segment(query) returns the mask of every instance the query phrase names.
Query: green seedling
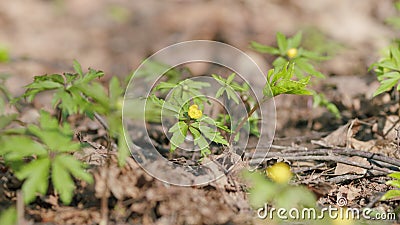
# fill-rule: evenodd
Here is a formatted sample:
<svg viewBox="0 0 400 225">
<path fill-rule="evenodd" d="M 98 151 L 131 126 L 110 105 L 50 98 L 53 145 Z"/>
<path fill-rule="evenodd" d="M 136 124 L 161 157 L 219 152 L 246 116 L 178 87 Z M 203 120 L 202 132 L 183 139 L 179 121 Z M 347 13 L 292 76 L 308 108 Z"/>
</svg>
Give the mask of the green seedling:
<svg viewBox="0 0 400 225">
<path fill-rule="evenodd" d="M 37 194 L 45 195 L 48 189 L 50 176 L 55 190 L 58 192 L 63 203 L 68 204 L 72 201 L 73 193 L 75 186 L 73 177 L 83 180 L 90 183 L 93 182 L 92 176 L 86 172 L 83 163 L 75 159 L 71 154 L 79 150 L 81 146 L 80 143 L 72 140 L 74 134 L 69 125 L 66 123 L 59 125 L 58 121 L 47 112 L 41 110 L 40 115 L 39 125 L 30 124 L 21 129 L 4 129 L 9 124 L 3 124 L 0 141 L 1 148 L 0 153 L 8 164 L 14 169 L 17 178 L 24 181 L 22 188 L 25 203 L 29 203 L 36 199 Z M 12 122 L 10 117 L 8 123 Z"/>
</svg>

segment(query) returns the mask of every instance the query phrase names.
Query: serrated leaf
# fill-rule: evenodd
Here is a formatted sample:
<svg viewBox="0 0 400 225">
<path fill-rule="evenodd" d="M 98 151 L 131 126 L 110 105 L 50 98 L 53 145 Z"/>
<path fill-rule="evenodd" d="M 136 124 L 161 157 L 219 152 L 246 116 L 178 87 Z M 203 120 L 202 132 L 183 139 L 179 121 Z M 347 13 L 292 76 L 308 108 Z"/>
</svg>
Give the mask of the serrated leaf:
<svg viewBox="0 0 400 225">
<path fill-rule="evenodd" d="M 50 167 L 50 158 L 40 158 L 42 159 L 37 159 L 22 167 L 21 170 L 15 172 L 16 177 L 21 180 L 25 180 L 22 186 L 22 190 L 24 198 L 25 203 L 27 204 L 33 201 L 36 197 L 37 193 L 41 194 L 45 194 L 47 192 L 48 184 L 48 179 Z"/>
<path fill-rule="evenodd" d="M 87 172 L 86 171 L 82 162 L 76 159 L 73 156 L 69 155 L 63 154 L 57 156 L 58 160 L 63 164 L 64 168 L 68 170 L 73 176 L 74 177 L 78 179 L 83 180 L 89 183 L 93 183 L 93 179 L 92 175 Z"/>
<path fill-rule="evenodd" d="M 56 156 L 53 161 L 52 166 L 52 182 L 56 191 L 58 192 L 63 203 L 67 205 L 71 203 L 75 186 L 74 182 L 71 177 L 68 171 L 64 166 L 64 164 L 62 156 Z"/>
<path fill-rule="evenodd" d="M 47 90 L 59 88 L 63 87 L 63 85 L 57 82 L 56 82 L 49 80 L 44 80 L 46 81 L 35 82 L 27 85 L 26 88 L 32 89 Z"/>
<path fill-rule="evenodd" d="M 11 161 L 16 160 L 21 160 L 25 158 L 26 157 L 35 155 L 36 156 L 42 156 L 47 154 L 47 150 L 40 144 L 36 142 L 30 138 L 25 136 L 9 136 L 11 137 L 7 137 L 7 140 L 0 149 L 0 155 L 5 155 L 6 159 Z"/>
</svg>

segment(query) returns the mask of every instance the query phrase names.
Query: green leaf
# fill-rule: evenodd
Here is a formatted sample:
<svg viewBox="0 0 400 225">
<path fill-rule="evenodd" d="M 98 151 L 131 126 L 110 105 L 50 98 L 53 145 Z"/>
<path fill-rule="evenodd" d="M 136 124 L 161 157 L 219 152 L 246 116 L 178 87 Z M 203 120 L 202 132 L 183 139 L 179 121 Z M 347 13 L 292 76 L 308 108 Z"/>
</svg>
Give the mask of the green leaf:
<svg viewBox="0 0 400 225">
<path fill-rule="evenodd" d="M 59 83 L 63 85 L 64 84 L 64 80 L 62 76 L 58 74 L 53 74 L 46 76 L 52 81 Z"/>
<path fill-rule="evenodd" d="M 399 48 L 393 47 L 390 49 L 390 53 L 394 60 L 395 64 L 397 67 L 398 69 L 400 66 L 400 52 Z"/>
<path fill-rule="evenodd" d="M 0 149 L 0 155 L 5 155 L 6 159 L 11 161 L 16 160 L 22 160 L 26 157 L 31 156 L 43 156 L 47 154 L 47 150 L 40 144 L 36 142 L 29 137 L 23 136 L 9 136 L 11 137 L 7 137 L 7 140 Z"/>
<path fill-rule="evenodd" d="M 16 225 L 17 223 L 17 211 L 15 207 L 10 207 L 2 212 L 1 211 L 0 218 L 0 224 L 3 225 Z"/>
<path fill-rule="evenodd" d="M 201 135 L 201 132 L 194 127 L 192 126 L 190 126 L 189 129 L 192 134 L 193 134 L 194 138 L 194 144 L 198 146 L 203 153 L 204 150 L 204 154 L 205 153 L 209 151 L 209 144 L 206 139 L 205 139 L 203 135 Z"/>
<path fill-rule="evenodd" d="M 234 79 L 236 75 L 237 74 L 233 73 L 229 76 L 228 77 L 226 81 L 227 84 L 230 84 Z"/>
<path fill-rule="evenodd" d="M 171 146 L 170 149 L 171 152 L 175 151 L 177 147 L 183 143 L 186 137 L 188 129 L 188 125 L 183 121 L 181 121 L 177 123 L 169 129 L 169 132 L 173 133 L 173 134 L 170 141 Z"/>
<path fill-rule="evenodd" d="M 24 166 L 18 171 L 15 172 L 16 177 L 21 180 L 25 180 L 22 186 L 22 190 L 24 198 L 25 203 L 27 204 L 33 201 L 38 193 L 43 195 L 47 192 L 48 184 L 48 179 L 50 167 L 50 158 L 43 158 L 41 159 L 37 159 Z"/>
<path fill-rule="evenodd" d="M 216 93 L 215 97 L 217 98 L 221 97 L 225 90 L 224 86 L 223 88 L 222 86 L 221 89 L 220 87 Z"/>
<path fill-rule="evenodd" d="M 228 145 L 228 141 L 222 136 L 220 132 L 216 131 L 214 131 L 211 127 L 205 126 L 200 126 L 200 130 L 203 135 L 208 139 L 211 141 L 225 145 Z"/>
<path fill-rule="evenodd" d="M 63 164 L 64 168 L 65 168 L 76 178 L 85 181 L 89 183 L 93 183 L 93 179 L 92 175 L 87 172 L 86 171 L 83 163 L 72 156 L 70 155 L 63 154 L 57 156 L 58 160 Z"/>
<path fill-rule="evenodd" d="M 395 187 L 400 188 L 400 180 L 390 180 L 385 183 L 388 185 L 390 185 Z"/>
<path fill-rule="evenodd" d="M 4 62 L 8 62 L 10 59 L 9 52 L 5 47 L 1 46 L 0 47 L 0 63 Z"/>
<path fill-rule="evenodd" d="M 80 64 L 77 60 L 73 60 L 73 67 L 76 73 L 80 75 L 81 76 L 83 76 L 82 68 Z"/>
<path fill-rule="evenodd" d="M 109 100 L 111 104 L 116 104 L 118 100 L 122 95 L 124 91 L 122 87 L 121 89 L 120 83 L 117 77 L 116 78 L 115 76 L 110 79 L 109 88 Z"/>
<path fill-rule="evenodd" d="M 302 32 L 299 32 L 291 38 L 289 38 L 288 43 L 288 48 L 298 48 L 301 42 L 302 38 Z"/>
<path fill-rule="evenodd" d="M 56 82 L 49 80 L 44 80 L 46 81 L 36 82 L 32 83 L 26 86 L 26 88 L 32 89 L 47 90 L 59 88 L 64 86 L 63 85 L 57 82 Z"/>
<path fill-rule="evenodd" d="M 391 178 L 399 179 L 400 181 L 400 172 L 395 172 L 387 175 L 389 176 L 387 177 L 393 177 Z"/>
<path fill-rule="evenodd" d="M 236 104 L 239 104 L 239 100 L 237 96 L 236 95 L 236 94 L 232 88 L 228 86 L 225 90 L 227 94 L 228 98 L 228 99 L 232 99 Z"/>
<path fill-rule="evenodd" d="M 6 127 L 14 121 L 18 116 L 18 114 L 10 114 L 8 115 L 0 115 L 0 130 Z"/>
<path fill-rule="evenodd" d="M 285 35 L 281 34 L 283 33 L 278 32 L 276 35 L 277 44 L 281 54 L 282 55 L 286 54 L 286 51 L 288 47 L 287 39 L 286 39 Z"/>
<path fill-rule="evenodd" d="M 263 45 L 257 42 L 253 41 L 250 44 L 251 48 L 261 53 L 268 53 L 274 55 L 279 55 L 280 53 L 279 49 L 265 45 Z"/>
<path fill-rule="evenodd" d="M 124 135 L 120 135 L 118 139 L 118 163 L 121 167 L 125 165 L 126 160 L 129 156 L 131 152 L 130 151 L 127 143 L 125 139 L 125 138 L 129 138 Z M 120 134 L 123 134 L 123 128 L 120 132 Z"/>
<path fill-rule="evenodd" d="M 377 90 L 375 91 L 373 95 L 374 97 L 378 95 L 388 91 L 394 87 L 397 84 L 398 80 L 399 79 L 387 79 L 382 81 L 381 82 L 381 83 Z"/>
<path fill-rule="evenodd" d="M 56 156 L 52 164 L 52 182 L 56 191 L 58 192 L 63 203 L 67 205 L 71 203 L 75 186 L 74 182 L 68 172 L 67 168 L 64 167 L 64 163 L 61 158 L 63 156 Z"/>
<path fill-rule="evenodd" d="M 383 200 L 387 200 L 398 197 L 400 196 L 400 190 L 390 190 L 384 194 L 381 199 L 381 200 L 385 201 Z"/>
</svg>

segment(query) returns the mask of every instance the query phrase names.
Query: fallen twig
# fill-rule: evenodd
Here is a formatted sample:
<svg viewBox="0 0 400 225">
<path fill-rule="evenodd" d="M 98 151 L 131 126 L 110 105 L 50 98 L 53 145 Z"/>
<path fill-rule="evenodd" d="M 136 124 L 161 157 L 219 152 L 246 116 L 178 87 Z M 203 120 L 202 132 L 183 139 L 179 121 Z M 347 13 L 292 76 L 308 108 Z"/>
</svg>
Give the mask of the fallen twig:
<svg viewBox="0 0 400 225">
<path fill-rule="evenodd" d="M 245 154 L 245 158 L 252 158 L 252 164 L 259 164 L 269 160 L 273 158 L 280 158 L 291 161 L 331 161 L 345 164 L 366 169 L 373 174 L 385 174 L 397 171 L 399 171 L 398 167 L 400 167 L 400 160 L 383 155 L 359 150 L 353 149 L 324 149 L 308 150 L 300 149 L 296 151 L 291 147 L 285 147 L 283 146 L 278 149 L 284 150 L 280 152 L 257 153 L 255 154 L 249 153 Z M 354 156 L 356 156 L 368 159 L 371 165 L 364 165 L 354 162 L 348 158 Z M 290 150 L 285 152 L 284 149 Z"/>
</svg>

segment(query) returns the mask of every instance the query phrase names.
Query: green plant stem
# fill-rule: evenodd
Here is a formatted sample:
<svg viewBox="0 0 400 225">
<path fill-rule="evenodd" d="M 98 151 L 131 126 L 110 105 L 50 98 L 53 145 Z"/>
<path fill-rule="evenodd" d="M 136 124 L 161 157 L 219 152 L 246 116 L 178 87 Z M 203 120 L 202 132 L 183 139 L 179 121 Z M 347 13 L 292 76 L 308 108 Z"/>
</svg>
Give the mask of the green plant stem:
<svg viewBox="0 0 400 225">
<path fill-rule="evenodd" d="M 243 119 L 242 120 L 239 124 L 235 129 L 231 136 L 230 137 L 229 141 L 229 145 L 230 147 L 232 143 L 234 139 L 234 138 L 240 130 L 249 119 L 256 110 L 259 109 L 260 105 L 266 101 L 267 99 L 268 98 L 263 98 L 261 102 L 257 102 L 251 109 L 248 113 L 246 117 Z"/>
</svg>

